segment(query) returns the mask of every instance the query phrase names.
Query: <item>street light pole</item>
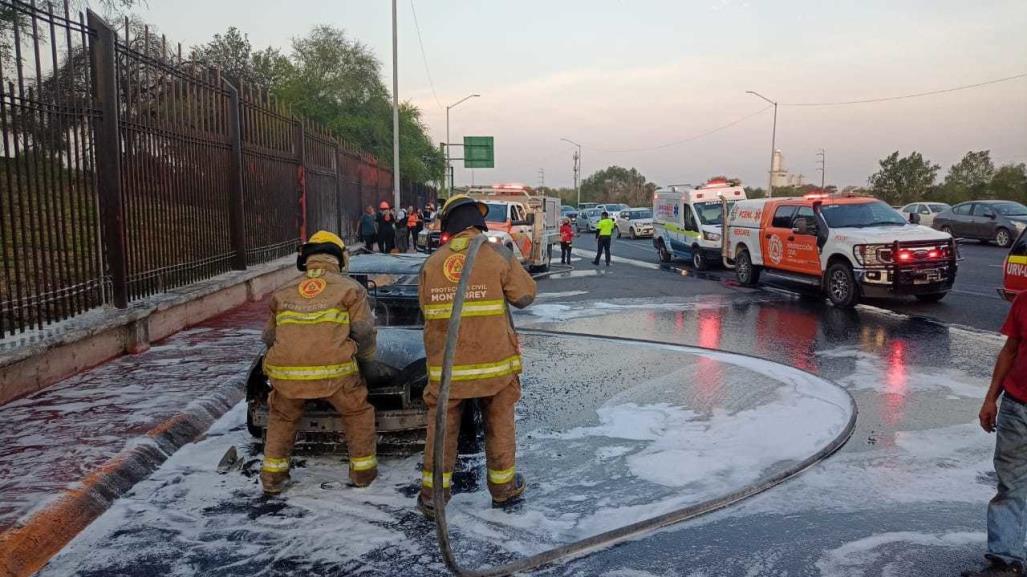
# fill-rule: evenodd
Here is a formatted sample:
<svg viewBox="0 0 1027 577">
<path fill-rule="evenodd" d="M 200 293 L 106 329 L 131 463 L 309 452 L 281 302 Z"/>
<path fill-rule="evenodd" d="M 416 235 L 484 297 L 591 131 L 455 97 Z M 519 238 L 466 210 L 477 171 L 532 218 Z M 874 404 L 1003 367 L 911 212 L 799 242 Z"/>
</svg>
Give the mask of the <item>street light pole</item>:
<svg viewBox="0 0 1027 577">
<path fill-rule="evenodd" d="M 401 204 L 400 185 L 400 153 L 399 116 L 398 79 L 398 38 L 397 15 L 397 0 L 392 0 L 392 39 L 393 61 L 393 180 L 394 208 L 398 209 Z"/>
<path fill-rule="evenodd" d="M 773 105 L 774 109 L 773 122 L 772 137 L 770 161 L 770 169 L 768 183 L 767 196 L 768 198 L 772 197 L 774 171 L 773 167 L 773 163 L 776 145 L 776 126 L 778 103 L 754 91 L 746 91 L 746 93 L 756 96 Z"/>
<path fill-rule="evenodd" d="M 819 162 L 820 166 L 819 169 L 821 173 L 821 190 L 823 191 L 825 187 L 826 173 L 826 154 L 824 149 L 820 149 L 817 155 L 819 158 Z"/>
<path fill-rule="evenodd" d="M 567 138 L 561 138 L 561 140 L 569 143 L 577 147 L 574 159 L 574 170 L 573 174 L 574 178 L 574 184 L 577 200 L 577 206 L 580 206 L 580 188 L 581 156 L 581 145 Z"/>
<path fill-rule="evenodd" d="M 450 110 L 462 103 L 472 98 L 480 97 L 480 94 L 471 94 L 453 104 L 446 107 L 446 180 L 448 181 L 447 192 L 447 197 L 452 194 L 453 183 L 453 179 L 451 163 L 450 121 Z"/>
</svg>

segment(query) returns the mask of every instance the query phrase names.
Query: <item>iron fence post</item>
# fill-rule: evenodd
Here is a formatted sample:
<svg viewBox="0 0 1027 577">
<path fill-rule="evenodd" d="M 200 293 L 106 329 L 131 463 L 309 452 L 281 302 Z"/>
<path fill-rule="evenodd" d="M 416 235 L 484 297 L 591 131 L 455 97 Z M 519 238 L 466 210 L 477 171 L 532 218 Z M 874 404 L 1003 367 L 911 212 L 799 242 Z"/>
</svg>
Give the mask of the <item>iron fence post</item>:
<svg viewBox="0 0 1027 577">
<path fill-rule="evenodd" d="M 90 58 L 93 70 L 93 89 L 96 106 L 101 116 L 95 127 L 95 158 L 99 208 L 103 223 L 102 236 L 112 279 L 112 294 L 114 305 L 118 308 L 128 308 L 128 280 L 125 219 L 121 178 L 121 155 L 116 62 L 116 32 L 98 15 L 90 9 L 88 15 L 88 25 L 97 33 L 90 45 Z"/>
<path fill-rule="evenodd" d="M 339 146 L 337 141 L 334 141 L 333 156 L 335 172 L 336 211 L 337 230 L 339 235 L 345 238 L 350 236 L 348 231 L 344 229 L 344 212 L 342 176 L 341 165 L 339 153 Z"/>
<path fill-rule="evenodd" d="M 246 270 L 246 249 L 243 168 L 243 154 L 241 120 L 241 103 L 238 89 L 226 79 L 221 79 L 229 92 L 228 131 L 232 149 L 231 154 L 229 185 L 229 225 L 231 242 L 233 250 L 233 268 L 237 270 Z"/>
<path fill-rule="evenodd" d="M 296 146 L 298 169 L 298 176 L 297 181 L 298 187 L 300 214 L 300 228 L 299 232 L 301 242 L 305 242 L 308 236 L 307 229 L 309 220 L 308 213 L 309 213 L 307 191 L 305 175 L 305 163 L 306 159 L 305 150 L 305 129 L 302 121 L 297 121 L 296 142 Z"/>
</svg>

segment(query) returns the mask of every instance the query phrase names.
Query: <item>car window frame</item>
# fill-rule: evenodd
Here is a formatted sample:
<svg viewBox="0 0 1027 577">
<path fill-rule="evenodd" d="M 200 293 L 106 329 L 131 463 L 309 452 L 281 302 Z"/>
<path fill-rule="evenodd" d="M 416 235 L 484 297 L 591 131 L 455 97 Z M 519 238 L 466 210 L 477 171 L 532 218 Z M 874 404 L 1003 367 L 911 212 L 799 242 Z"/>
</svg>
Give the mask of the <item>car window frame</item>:
<svg viewBox="0 0 1027 577">
<path fill-rule="evenodd" d="M 776 207 L 772 216 L 770 226 L 772 228 L 787 229 L 791 230 L 794 217 L 795 217 L 798 212 L 800 205 L 794 204 L 783 204 Z M 783 209 L 791 209 L 791 213 L 786 216 L 780 214 Z M 783 225 L 779 224 L 779 219 L 787 219 L 787 224 Z"/>
<path fill-rule="evenodd" d="M 997 216 L 997 212 L 988 204 L 984 203 L 974 203 L 974 205 L 970 216 L 988 218 L 989 214 Z M 981 212 L 982 213 L 978 214 L 978 207 L 980 207 Z"/>
<path fill-rule="evenodd" d="M 972 216 L 973 211 L 974 207 L 977 203 L 963 203 L 953 206 L 951 210 L 954 216 Z M 965 206 L 969 207 L 966 213 L 960 213 L 956 210 Z"/>
</svg>

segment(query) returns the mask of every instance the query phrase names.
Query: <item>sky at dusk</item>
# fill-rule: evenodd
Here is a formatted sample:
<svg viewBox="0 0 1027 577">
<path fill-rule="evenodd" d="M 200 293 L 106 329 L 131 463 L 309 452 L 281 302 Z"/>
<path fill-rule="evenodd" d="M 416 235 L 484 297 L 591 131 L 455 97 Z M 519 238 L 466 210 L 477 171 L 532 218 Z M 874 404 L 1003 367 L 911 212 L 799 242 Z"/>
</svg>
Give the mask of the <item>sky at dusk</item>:
<svg viewBox="0 0 1027 577">
<path fill-rule="evenodd" d="M 519 182 L 537 185 L 540 167 L 549 186 L 571 186 L 572 148 L 561 137 L 582 143 L 584 175 L 612 164 L 637 168 L 656 184 L 697 183 L 715 174 L 741 177 L 746 184 L 765 187 L 769 162 L 772 113 L 765 102 L 745 92 L 752 89 L 780 102 L 776 145 L 784 152 L 786 168 L 818 183 L 817 150 L 826 149 L 827 183 L 862 186 L 885 154 L 918 150 L 945 170 L 968 150 L 990 149 L 996 163 L 1027 162 L 1027 78 L 948 94 L 883 103 L 819 107 L 787 106 L 796 103 L 844 101 L 925 92 L 1027 73 L 1027 3 L 1022 0 L 777 0 L 635 1 L 602 0 L 399 0 L 400 98 L 416 103 L 436 142 L 445 138 L 445 107 L 472 93 L 482 94 L 451 111 L 451 134 L 456 143 L 465 135 L 493 135 L 496 139 L 497 168 L 474 171 L 476 183 Z M 391 9 L 388 0 L 151 0 L 137 14 L 186 47 L 204 42 L 233 25 L 246 32 L 256 49 L 271 45 L 288 51 L 291 40 L 321 23 L 339 27 L 375 51 L 391 90 Z M 457 166 L 456 184 L 470 184 L 472 174 Z M 423 59 L 411 8 L 416 11 L 424 46 Z M 695 137 L 738 120 L 735 125 L 705 137 Z"/>
</svg>

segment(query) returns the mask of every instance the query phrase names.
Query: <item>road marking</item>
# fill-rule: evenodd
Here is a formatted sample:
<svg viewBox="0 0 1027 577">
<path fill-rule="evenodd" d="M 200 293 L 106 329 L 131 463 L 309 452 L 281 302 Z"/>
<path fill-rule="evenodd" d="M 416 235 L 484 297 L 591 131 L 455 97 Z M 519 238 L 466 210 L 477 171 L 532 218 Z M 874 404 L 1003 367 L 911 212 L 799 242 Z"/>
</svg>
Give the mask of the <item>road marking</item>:
<svg viewBox="0 0 1027 577">
<path fill-rule="evenodd" d="M 661 270 L 660 266 L 656 264 L 618 256 L 612 256 L 612 262 L 628 264 L 642 268 L 646 268 L 652 270 Z M 596 252 L 585 249 L 573 248 L 574 253 L 584 258 L 588 258 L 594 262 Z"/>
</svg>

